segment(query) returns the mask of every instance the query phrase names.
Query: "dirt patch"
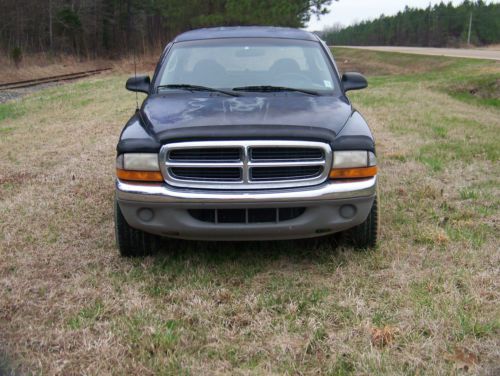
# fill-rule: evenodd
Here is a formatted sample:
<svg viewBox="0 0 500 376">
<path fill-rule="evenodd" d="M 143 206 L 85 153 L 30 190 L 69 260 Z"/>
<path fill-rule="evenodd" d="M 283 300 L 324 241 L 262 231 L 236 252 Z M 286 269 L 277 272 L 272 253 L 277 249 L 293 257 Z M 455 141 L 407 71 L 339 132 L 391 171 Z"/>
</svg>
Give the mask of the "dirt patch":
<svg viewBox="0 0 500 376">
<path fill-rule="evenodd" d="M 490 75 L 484 75 L 480 77 L 463 80 L 451 85 L 446 85 L 444 90 L 452 96 L 465 101 L 473 101 L 479 104 L 500 108 L 500 78 L 498 78 L 498 74 L 492 74 Z"/>
<path fill-rule="evenodd" d="M 33 179 L 36 175 L 32 173 L 26 172 L 21 172 L 17 173 L 13 173 L 9 175 L 0 175 L 0 185 L 7 184 L 19 184 L 27 181 Z"/>
<path fill-rule="evenodd" d="M 462 85 L 454 86 L 453 91 L 460 93 L 468 93 L 473 96 L 477 98 L 485 99 L 489 99 L 500 98 L 500 78 L 496 78 L 492 77 L 491 80 L 485 80 L 481 82 L 470 82 Z"/>
</svg>

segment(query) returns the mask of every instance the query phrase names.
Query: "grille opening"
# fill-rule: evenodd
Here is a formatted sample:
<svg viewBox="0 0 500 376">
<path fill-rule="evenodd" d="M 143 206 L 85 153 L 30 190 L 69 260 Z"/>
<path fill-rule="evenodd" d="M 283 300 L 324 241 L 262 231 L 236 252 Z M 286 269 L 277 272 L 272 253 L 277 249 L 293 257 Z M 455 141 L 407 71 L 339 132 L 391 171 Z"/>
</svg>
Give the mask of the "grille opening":
<svg viewBox="0 0 500 376">
<path fill-rule="evenodd" d="M 248 222 L 251 223 L 259 223 L 276 222 L 277 220 L 277 213 L 276 209 L 272 208 L 263 208 L 259 209 L 248 209 Z"/>
<path fill-rule="evenodd" d="M 281 167 L 255 167 L 251 168 L 250 175 L 252 180 L 259 181 L 291 180 L 296 179 L 306 179 L 315 177 L 320 175 L 323 170 L 323 166 L 299 166 Z"/>
<path fill-rule="evenodd" d="M 213 180 L 218 181 L 241 181 L 241 168 L 226 168 L 208 167 L 204 168 L 186 167 L 173 167 L 169 169 L 170 174 L 175 178 L 182 180 L 206 180 L 211 181 Z"/>
<path fill-rule="evenodd" d="M 304 148 L 282 147 L 253 147 L 250 152 L 250 156 L 251 160 L 265 160 L 288 161 L 311 160 L 320 160 L 324 158 L 324 154 L 321 149 L 313 148 Z"/>
<path fill-rule="evenodd" d="M 171 150 L 168 154 L 168 159 L 174 161 L 191 161 L 195 162 L 212 161 L 239 161 L 241 157 L 239 148 L 192 148 L 188 149 L 177 149 Z"/>
<path fill-rule="evenodd" d="M 246 214 L 245 209 L 220 209 L 222 210 L 217 210 L 217 222 L 220 223 L 245 223 L 246 221 Z"/>
<path fill-rule="evenodd" d="M 297 218 L 305 212 L 305 208 L 301 207 L 297 207 L 299 208 L 280 208 L 279 211 L 279 221 L 285 221 Z"/>
<path fill-rule="evenodd" d="M 192 209 L 188 210 L 189 214 L 194 218 L 203 222 L 207 222 L 214 223 L 216 222 L 216 211 L 213 209 Z"/>
<path fill-rule="evenodd" d="M 305 212 L 305 208 L 301 207 L 295 208 L 262 208 L 240 209 L 189 209 L 188 212 L 194 218 L 203 222 L 214 223 L 250 223 L 254 224 L 259 223 L 274 223 L 288 221 L 297 218 Z"/>
</svg>

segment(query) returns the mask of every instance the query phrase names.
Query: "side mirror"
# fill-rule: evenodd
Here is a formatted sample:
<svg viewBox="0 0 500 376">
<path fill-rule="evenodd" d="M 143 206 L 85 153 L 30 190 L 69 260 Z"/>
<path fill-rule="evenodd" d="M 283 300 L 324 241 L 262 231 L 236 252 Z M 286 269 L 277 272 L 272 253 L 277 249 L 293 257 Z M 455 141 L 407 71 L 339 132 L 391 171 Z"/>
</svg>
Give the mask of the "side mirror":
<svg viewBox="0 0 500 376">
<path fill-rule="evenodd" d="M 127 80 L 126 85 L 126 89 L 130 91 L 137 92 L 142 92 L 148 94 L 149 94 L 150 86 L 150 77 L 145 75 L 143 76 L 131 77 Z"/>
<path fill-rule="evenodd" d="M 344 90 L 345 91 L 354 90 L 358 90 L 366 88 L 368 85 L 368 83 L 366 79 L 362 74 L 354 72 L 346 72 L 342 77 L 342 83 Z"/>
</svg>

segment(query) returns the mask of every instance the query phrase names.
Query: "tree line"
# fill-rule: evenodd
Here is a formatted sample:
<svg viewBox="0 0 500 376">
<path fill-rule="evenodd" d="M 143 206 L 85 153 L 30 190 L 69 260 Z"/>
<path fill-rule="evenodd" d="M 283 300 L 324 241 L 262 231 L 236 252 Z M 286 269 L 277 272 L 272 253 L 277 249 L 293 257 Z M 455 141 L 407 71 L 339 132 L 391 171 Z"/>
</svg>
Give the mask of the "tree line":
<svg viewBox="0 0 500 376">
<path fill-rule="evenodd" d="M 456 7 L 450 2 L 446 4 L 444 2 L 422 9 L 408 7 L 394 16 L 382 16 L 372 21 L 364 21 L 345 28 L 338 25 L 328 28 L 321 33 L 322 37 L 331 45 L 393 45 L 439 47 L 463 45 L 467 43 L 469 35 L 469 23 L 471 22 L 470 42 L 475 45 L 482 45 L 500 43 L 500 3 L 487 3 L 481 0 L 471 1 L 465 1 Z"/>
<path fill-rule="evenodd" d="M 268 25 L 302 27 L 307 23 L 311 16 L 328 13 L 327 7 L 333 0 L 1 0 L 0 5 L 0 13 L 2 17 L 0 28 L 0 49 L 14 57 L 24 53 L 39 52 L 68 53 L 86 57 L 118 57 L 132 52 L 141 53 L 161 49 L 174 36 L 186 30 L 203 27 L 238 25 Z"/>
</svg>

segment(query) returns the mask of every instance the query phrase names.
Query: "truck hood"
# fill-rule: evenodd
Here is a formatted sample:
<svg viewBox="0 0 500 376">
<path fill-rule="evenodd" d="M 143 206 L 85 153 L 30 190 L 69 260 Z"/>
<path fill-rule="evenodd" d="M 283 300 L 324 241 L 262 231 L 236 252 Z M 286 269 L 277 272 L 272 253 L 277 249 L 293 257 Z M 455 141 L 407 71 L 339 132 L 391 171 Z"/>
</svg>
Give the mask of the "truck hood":
<svg viewBox="0 0 500 376">
<path fill-rule="evenodd" d="M 308 96 L 292 94 L 230 97 L 202 93 L 198 96 L 168 93 L 152 95 L 145 100 L 141 109 L 141 114 L 148 132 L 160 143 L 176 140 L 182 140 L 206 138 L 270 138 L 274 137 L 319 139 L 332 141 L 352 114 L 352 108 L 346 97 L 318 96 Z"/>
</svg>

